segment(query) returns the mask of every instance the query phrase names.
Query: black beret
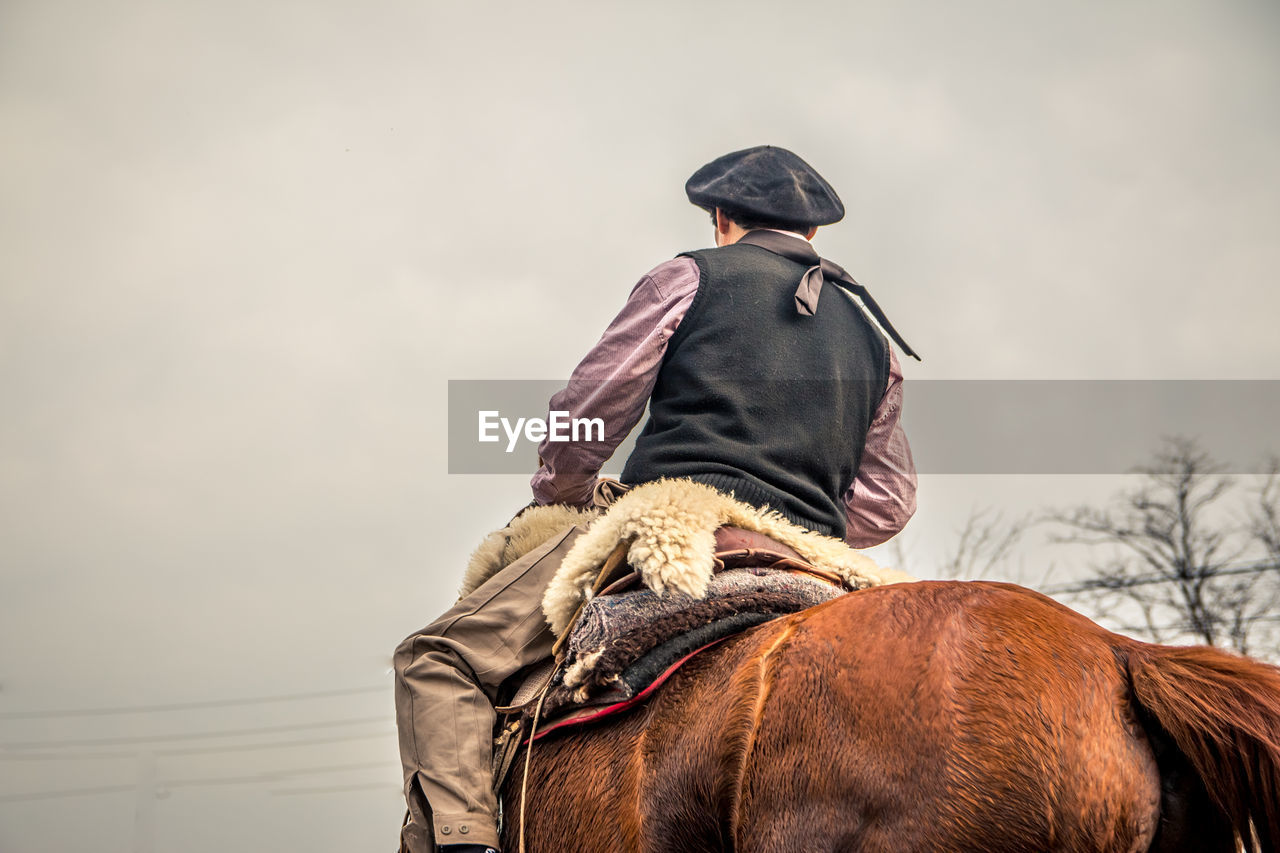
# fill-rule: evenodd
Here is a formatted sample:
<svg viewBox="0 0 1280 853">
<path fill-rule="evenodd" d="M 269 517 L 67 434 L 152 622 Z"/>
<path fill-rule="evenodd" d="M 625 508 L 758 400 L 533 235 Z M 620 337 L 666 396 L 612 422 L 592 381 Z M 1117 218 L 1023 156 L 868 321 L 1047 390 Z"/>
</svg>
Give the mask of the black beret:
<svg viewBox="0 0 1280 853">
<path fill-rule="evenodd" d="M 844 215 L 844 207 L 835 191 L 812 167 L 791 151 L 775 146 L 758 146 L 721 156 L 696 171 L 684 186 L 689 199 L 693 204 L 708 210 L 716 208 L 772 223 L 812 226 L 825 225 L 839 221 Z"/>
</svg>

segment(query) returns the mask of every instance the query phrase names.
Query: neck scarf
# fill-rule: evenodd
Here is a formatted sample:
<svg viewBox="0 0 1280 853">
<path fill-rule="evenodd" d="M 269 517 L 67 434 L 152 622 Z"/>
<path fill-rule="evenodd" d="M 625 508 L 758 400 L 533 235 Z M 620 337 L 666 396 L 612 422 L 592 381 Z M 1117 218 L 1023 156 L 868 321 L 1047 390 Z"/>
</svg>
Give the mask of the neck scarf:
<svg viewBox="0 0 1280 853">
<path fill-rule="evenodd" d="M 803 316 L 813 316 L 816 312 L 818 301 L 824 282 L 829 280 L 853 294 L 906 355 L 922 360 L 895 329 L 864 286 L 860 285 L 839 265 L 820 257 L 808 241 L 799 236 L 790 236 L 773 230 L 755 230 L 747 233 L 738 242 L 757 246 L 808 267 L 800 280 L 795 295 L 796 311 Z"/>
</svg>

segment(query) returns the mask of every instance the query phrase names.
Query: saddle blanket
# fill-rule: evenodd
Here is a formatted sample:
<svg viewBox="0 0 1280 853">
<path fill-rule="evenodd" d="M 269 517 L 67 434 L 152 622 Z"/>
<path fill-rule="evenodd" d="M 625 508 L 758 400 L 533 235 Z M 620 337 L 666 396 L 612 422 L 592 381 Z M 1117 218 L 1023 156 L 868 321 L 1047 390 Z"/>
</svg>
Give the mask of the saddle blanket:
<svg viewBox="0 0 1280 853">
<path fill-rule="evenodd" d="M 678 661 L 709 644 L 775 618 L 819 604 L 845 593 L 840 587 L 810 575 L 759 567 L 724 570 L 712 576 L 702 599 L 681 593 L 660 594 L 648 588 L 595 597 L 586 603 L 568 639 L 563 666 L 553 680 L 544 701 L 543 714 L 552 719 L 561 709 L 618 704 L 636 697 Z"/>
<path fill-rule="evenodd" d="M 621 496 L 605 511 L 555 505 L 530 507 L 505 527 L 489 535 L 471 557 L 459 597 L 477 589 L 484 581 L 534 547 L 576 524 L 589 528 L 575 544 L 545 592 L 541 606 L 556 637 L 565 635 L 581 605 L 591 597 L 593 584 L 607 558 L 621 542 L 627 545 L 627 563 L 640 574 L 643 583 L 657 592 L 672 591 L 698 597 L 704 593 L 715 570 L 716 530 L 726 526 L 757 532 L 793 550 L 812 566 L 837 576 L 853 589 L 913 580 L 908 574 L 881 566 L 838 539 L 803 529 L 774 512 L 749 506 L 706 485 L 682 479 L 665 479 L 637 486 Z"/>
<path fill-rule="evenodd" d="M 561 666 L 546 665 L 524 679 L 510 705 L 498 709 L 510 720 L 498 744 L 518 742 L 519 717 L 534 717 L 541 696 L 541 719 L 551 728 L 569 721 L 584 721 L 637 704 L 698 650 L 763 622 L 819 604 L 852 589 L 915 580 L 907 574 L 878 565 L 840 540 L 801 528 L 774 512 L 746 505 L 708 486 L 687 480 L 666 479 L 639 485 L 597 508 L 580 509 L 555 505 L 530 507 L 485 540 L 472 556 L 461 593 L 465 595 L 538 544 L 574 525 L 586 527 L 558 568 L 542 599 L 542 608 L 557 643 Z M 771 541 L 762 554 L 767 564 L 789 563 L 801 573 L 754 565 L 755 550 L 735 551 L 740 559 L 728 564 L 729 553 L 717 549 L 718 531 L 728 528 L 759 534 Z M 641 588 L 622 592 L 609 580 L 632 569 Z"/>
</svg>

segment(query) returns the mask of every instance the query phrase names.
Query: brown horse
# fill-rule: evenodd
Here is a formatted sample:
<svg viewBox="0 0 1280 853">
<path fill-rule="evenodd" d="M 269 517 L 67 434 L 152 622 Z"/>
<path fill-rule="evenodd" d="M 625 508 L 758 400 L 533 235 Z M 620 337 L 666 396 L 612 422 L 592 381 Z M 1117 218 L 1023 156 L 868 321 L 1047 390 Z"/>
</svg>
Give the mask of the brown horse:
<svg viewBox="0 0 1280 853">
<path fill-rule="evenodd" d="M 708 650 L 685 665 L 646 705 L 593 725 L 551 733 L 534 745 L 524 835 L 529 853 L 536 851 L 983 851 L 1231 852 L 1239 849 L 1280 852 L 1280 669 L 1210 648 L 1154 646 L 1116 635 L 1045 597 L 1017 586 L 993 583 L 923 582 L 868 589 L 763 625 Z M 506 783 L 505 850 L 518 850 L 520 773 Z"/>
</svg>

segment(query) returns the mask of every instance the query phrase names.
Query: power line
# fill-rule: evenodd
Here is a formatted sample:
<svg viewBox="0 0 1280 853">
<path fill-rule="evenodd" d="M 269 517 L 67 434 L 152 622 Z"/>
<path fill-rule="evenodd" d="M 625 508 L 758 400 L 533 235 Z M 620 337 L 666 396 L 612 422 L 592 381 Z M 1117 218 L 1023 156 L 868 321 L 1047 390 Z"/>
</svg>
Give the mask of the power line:
<svg viewBox="0 0 1280 853">
<path fill-rule="evenodd" d="M 317 775 L 378 768 L 385 769 L 389 766 L 384 762 L 364 762 L 301 768 L 290 770 L 275 770 L 264 773 L 240 776 L 165 780 L 157 783 L 157 787 L 172 788 L 244 783 L 280 781 L 298 776 Z"/>
<path fill-rule="evenodd" d="M 135 790 L 135 785 L 112 785 L 51 792 L 37 792 L 22 794 L 0 796 L 0 803 L 9 803 L 51 799 L 69 798 L 107 793 L 116 793 Z"/>
<path fill-rule="evenodd" d="M 1186 635 L 1198 635 L 1199 627 L 1189 622 L 1169 624 L 1149 626 L 1145 625 L 1117 625 L 1115 630 L 1125 633 L 1149 633 L 1153 630 Z M 1248 624 L 1261 623 L 1273 623 L 1280 622 L 1280 615 L 1266 616 L 1259 615 L 1245 618 L 1243 622 Z M 1227 620 L 1217 620 L 1214 625 L 1221 627 L 1226 624 Z"/>
<path fill-rule="evenodd" d="M 286 771 L 275 771 L 256 775 L 194 779 L 159 780 L 155 786 L 162 789 L 242 784 L 256 784 L 277 783 L 293 777 L 387 767 L 385 762 L 366 762 L 362 763 L 302 768 Z M 134 785 L 109 785 L 96 787 L 0 795 L 0 803 L 22 802 L 49 799 L 59 799 L 136 790 Z M 354 789 L 362 787 L 397 787 L 386 782 L 380 782 L 361 785 L 355 784 L 348 786 Z M 290 793 L 306 793 L 312 788 L 285 789 Z M 329 788 L 315 788 L 315 792 L 324 792 Z"/>
<path fill-rule="evenodd" d="M 1263 561 L 1233 568 L 1203 570 L 1186 578 L 1157 573 L 1152 573 L 1126 578 L 1103 578 L 1067 585 L 1047 588 L 1041 591 L 1049 596 L 1100 590 L 1117 590 L 1162 583 L 1173 583 L 1184 580 L 1205 579 L 1222 576 L 1230 576 L 1250 574 L 1259 574 L 1269 571 L 1280 571 L 1280 564 L 1270 561 Z"/>
<path fill-rule="evenodd" d="M 339 786 L 292 788 L 273 790 L 271 795 L 280 796 L 292 796 L 325 793 L 340 793 L 361 790 L 368 790 L 379 789 L 401 793 L 399 787 L 385 782 L 377 782 Z"/>
<path fill-rule="evenodd" d="M 274 749 L 321 745 L 382 738 L 394 732 L 388 731 L 320 738 L 284 741 L 261 744 L 235 745 L 215 747 L 153 750 L 156 757 L 166 757 L 249 752 Z M 137 751 L 114 751 L 108 752 L 59 753 L 55 752 L 19 752 L 0 755 L 0 762 L 14 760 L 75 760 L 98 759 L 137 759 Z"/>
<path fill-rule="evenodd" d="M 62 740 L 0 743 L 0 749 L 11 750 L 128 744 L 204 739 L 278 733 L 384 722 L 388 722 L 388 717 L 382 716 L 310 723 L 180 734 Z"/>
<path fill-rule="evenodd" d="M 394 733 L 394 729 L 385 731 L 365 734 L 312 739 L 239 746 L 161 750 L 156 751 L 156 756 L 179 756 L 205 754 L 218 754 L 226 752 L 239 752 L 308 746 L 381 738 Z"/>
<path fill-rule="evenodd" d="M 186 710 L 242 706 L 317 699 L 386 692 L 387 686 L 338 689 L 301 693 L 264 696 L 225 700 L 213 700 L 151 705 L 58 710 L 5 712 L 0 713 L 0 719 L 28 719 L 54 717 L 80 717 L 180 711 Z"/>
</svg>

